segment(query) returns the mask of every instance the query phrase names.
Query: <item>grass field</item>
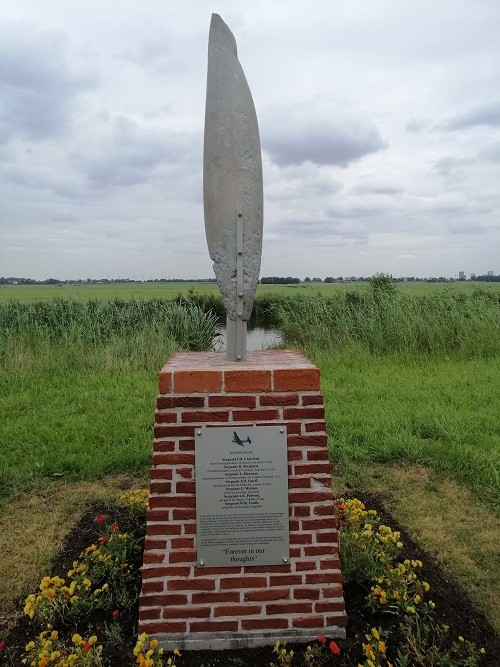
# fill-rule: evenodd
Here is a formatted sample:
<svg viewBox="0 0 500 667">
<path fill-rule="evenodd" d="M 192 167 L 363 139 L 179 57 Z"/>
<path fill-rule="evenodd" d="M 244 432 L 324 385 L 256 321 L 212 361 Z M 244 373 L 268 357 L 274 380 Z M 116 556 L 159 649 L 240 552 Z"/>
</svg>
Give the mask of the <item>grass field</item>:
<svg viewBox="0 0 500 667">
<path fill-rule="evenodd" d="M 446 311 L 437 327 L 428 322 L 424 340 L 445 340 L 425 351 L 375 350 L 370 340 L 361 340 L 355 327 L 344 325 L 356 334 L 349 339 L 328 333 L 340 323 L 337 315 L 323 329 L 315 319 L 319 306 L 311 309 L 292 308 L 304 328 L 318 331 L 304 341 L 301 329 L 283 320 L 289 345 L 298 345 L 320 368 L 326 409 L 330 451 L 336 470 L 336 491 L 342 493 L 345 485 L 386 492 L 394 512 L 424 545 L 452 570 L 471 591 L 475 601 L 500 629 L 500 614 L 494 601 L 500 597 L 499 522 L 500 480 L 500 354 L 498 350 L 498 299 L 491 298 L 456 298 L 440 285 L 432 285 L 429 297 Z M 60 528 L 70 525 L 63 489 L 90 488 L 96 496 L 96 480 L 128 474 L 145 478 L 149 464 L 157 372 L 169 355 L 186 344 L 141 328 L 88 336 L 92 321 L 75 317 L 86 310 L 66 303 L 66 325 L 59 316 L 47 321 L 50 304 L 41 304 L 34 309 L 19 307 L 7 337 L 3 329 L 0 362 L 0 509 L 0 525 L 8 526 L 12 516 L 28 531 L 29 541 L 3 530 L 0 552 L 0 572 L 10 571 L 20 542 L 28 551 L 33 540 L 32 530 L 42 530 L 43 516 L 30 523 L 36 498 L 55 498 L 51 512 L 62 506 Z M 197 286 L 148 285 L 130 286 L 97 286 L 74 287 L 83 299 L 109 300 L 112 313 L 114 300 L 167 298 L 154 290 L 171 289 L 171 297 Z M 374 308 L 369 296 L 366 301 L 356 299 L 355 319 L 362 310 L 364 324 L 369 322 L 374 338 L 382 340 L 400 313 L 386 317 L 395 303 Z M 0 287 L 0 312 L 4 295 L 26 305 L 46 298 L 37 295 L 63 287 Z M 336 289 L 340 286 L 315 284 L 303 287 L 259 286 L 277 297 Z M 7 582 L 0 594 L 0 605 L 12 603 L 12 588 Z M 452 322 L 456 337 L 447 344 L 441 330 Z M 413 331 L 415 320 L 406 324 L 411 308 L 397 326 Z M 353 290 L 352 284 L 335 304 L 345 304 Z M 199 289 L 216 294 L 217 285 L 203 285 Z M 398 294 L 422 286 L 398 286 Z M 358 289 L 368 296 L 370 287 L 361 284 Z M 124 319 L 110 317 L 110 327 Z M 35 324 L 41 312 L 46 325 Z M 317 303 L 328 303 L 324 293 Z M 496 283 L 490 293 L 500 294 Z M 24 583 L 15 583 L 19 593 Z M 134 306 L 124 312 L 137 313 Z"/>
<path fill-rule="evenodd" d="M 186 296 L 193 291 L 198 294 L 219 295 L 220 291 L 217 283 L 195 282 L 178 282 L 174 283 L 136 283 L 114 284 L 50 285 L 0 285 L 0 299 L 42 300 L 60 297 L 83 299 L 150 299 L 155 298 L 172 299 L 180 294 Z M 301 293 L 313 296 L 320 294 L 326 296 L 355 289 L 365 291 L 369 289 L 368 282 L 316 283 L 311 282 L 292 285 L 257 285 L 257 295 L 269 294 L 290 295 Z M 449 290 L 456 292 L 470 293 L 475 289 L 480 288 L 500 295 L 500 283 L 490 283 L 466 281 L 457 281 L 452 283 L 407 282 L 397 284 L 399 290 L 415 295 L 428 294 L 435 291 Z"/>
</svg>

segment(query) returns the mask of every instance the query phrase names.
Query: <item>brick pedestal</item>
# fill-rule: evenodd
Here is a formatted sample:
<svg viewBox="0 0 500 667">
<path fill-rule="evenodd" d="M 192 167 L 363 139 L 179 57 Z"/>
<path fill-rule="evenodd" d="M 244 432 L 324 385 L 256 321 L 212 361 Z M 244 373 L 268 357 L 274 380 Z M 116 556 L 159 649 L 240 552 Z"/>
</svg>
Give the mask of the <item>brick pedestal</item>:
<svg viewBox="0 0 500 667">
<path fill-rule="evenodd" d="M 175 353 L 160 372 L 154 435 L 151 481 L 138 630 L 158 638 L 166 648 L 205 649 L 237 648 L 273 644 L 277 641 L 307 641 L 321 634 L 333 637 L 345 637 L 346 616 L 342 593 L 337 531 L 334 522 L 333 498 L 319 370 L 297 351 L 249 351 L 247 362 L 229 362 L 223 352 Z M 196 560 L 196 502 L 194 473 L 195 427 L 286 425 L 289 474 L 290 559 L 288 564 L 271 566 L 199 567 Z"/>
</svg>

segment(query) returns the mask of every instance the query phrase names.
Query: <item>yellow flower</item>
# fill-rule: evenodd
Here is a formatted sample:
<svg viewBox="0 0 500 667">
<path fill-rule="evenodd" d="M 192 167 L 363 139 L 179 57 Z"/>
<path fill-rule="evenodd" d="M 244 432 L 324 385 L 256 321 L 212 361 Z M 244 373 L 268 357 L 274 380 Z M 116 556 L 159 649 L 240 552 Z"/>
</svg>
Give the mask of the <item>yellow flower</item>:
<svg viewBox="0 0 500 667">
<path fill-rule="evenodd" d="M 150 641 L 150 648 L 154 650 L 155 649 L 157 648 L 158 644 L 158 640 L 154 639 Z"/>
<path fill-rule="evenodd" d="M 35 648 L 35 643 L 34 641 L 30 641 L 25 647 L 25 650 L 28 651 L 33 650 L 31 649 Z"/>
<path fill-rule="evenodd" d="M 78 645 L 79 645 L 83 644 L 83 640 L 80 634 L 76 633 L 72 635 L 72 642 Z"/>
<path fill-rule="evenodd" d="M 386 645 L 384 641 L 379 641 L 378 646 L 379 651 L 384 654 L 386 653 Z"/>
<path fill-rule="evenodd" d="M 459 641 L 463 643 L 464 641 L 464 640 L 463 636 L 459 636 L 458 639 Z"/>
<path fill-rule="evenodd" d="M 418 594 L 414 596 L 413 600 L 415 604 L 419 604 L 421 600 L 420 594 L 419 596 Z"/>
<path fill-rule="evenodd" d="M 181 655 L 181 654 L 178 648 L 175 648 L 173 651 L 174 655 L 180 657 Z"/>
<path fill-rule="evenodd" d="M 422 586 L 426 592 L 429 591 L 430 587 L 430 586 L 427 581 L 423 581 L 422 584 Z"/>
<path fill-rule="evenodd" d="M 380 638 L 379 634 L 376 628 L 372 628 L 371 633 L 373 637 L 377 640 L 381 639 Z"/>
<path fill-rule="evenodd" d="M 53 630 L 51 633 L 50 638 L 53 642 L 54 641 L 58 638 L 58 632 L 57 630 Z"/>
</svg>

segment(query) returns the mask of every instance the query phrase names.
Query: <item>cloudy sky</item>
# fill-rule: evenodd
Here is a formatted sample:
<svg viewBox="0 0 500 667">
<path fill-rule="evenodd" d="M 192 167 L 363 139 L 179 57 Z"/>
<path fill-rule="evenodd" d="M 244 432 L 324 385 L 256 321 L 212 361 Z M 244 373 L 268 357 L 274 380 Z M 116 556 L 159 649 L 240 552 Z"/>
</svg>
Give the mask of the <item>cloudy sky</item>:
<svg viewBox="0 0 500 667">
<path fill-rule="evenodd" d="M 0 276 L 79 278 L 181 278 L 214 277 L 203 231 L 202 163 L 208 32 L 212 11 L 220 14 L 234 33 L 241 62 L 254 98 L 260 128 L 264 170 L 264 239 L 261 275 L 348 276 L 386 272 L 398 276 L 458 276 L 458 271 L 500 274 L 500 2 L 496 0 L 239 0 L 84 0 L 0 0 Z"/>
</svg>

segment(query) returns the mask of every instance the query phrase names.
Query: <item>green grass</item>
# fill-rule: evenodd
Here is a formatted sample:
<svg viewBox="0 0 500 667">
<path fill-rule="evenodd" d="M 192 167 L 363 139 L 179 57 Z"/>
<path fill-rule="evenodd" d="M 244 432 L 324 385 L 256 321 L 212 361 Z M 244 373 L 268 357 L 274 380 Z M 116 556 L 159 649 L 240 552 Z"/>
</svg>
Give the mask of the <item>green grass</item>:
<svg viewBox="0 0 500 667">
<path fill-rule="evenodd" d="M 459 481 L 477 494 L 494 509 L 500 501 L 500 416 L 498 410 L 500 403 L 500 359 L 446 360 L 424 357 L 409 359 L 387 355 L 379 357 L 366 353 L 348 354 L 333 351 L 323 352 L 311 350 L 309 357 L 320 367 L 332 460 L 352 472 L 360 465 L 397 463 L 428 466 L 442 476 Z"/>
<path fill-rule="evenodd" d="M 185 297 L 191 293 L 220 296 L 219 287 L 214 283 L 180 281 L 172 283 L 149 283 L 54 285 L 0 285 L 0 299 L 42 300 L 62 297 L 76 299 L 173 299 L 180 294 Z M 322 283 L 314 283 L 310 282 L 291 285 L 258 285 L 256 295 L 260 296 L 268 294 L 285 296 L 300 294 L 315 296 L 321 294 L 325 296 L 355 290 L 366 291 L 370 288 L 368 282 Z M 413 295 L 422 295 L 449 290 L 456 292 L 468 294 L 478 288 L 493 293 L 500 294 L 500 283 L 466 282 L 457 281 L 452 283 L 438 283 L 416 282 L 397 283 L 397 290 Z"/>
</svg>

